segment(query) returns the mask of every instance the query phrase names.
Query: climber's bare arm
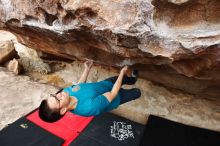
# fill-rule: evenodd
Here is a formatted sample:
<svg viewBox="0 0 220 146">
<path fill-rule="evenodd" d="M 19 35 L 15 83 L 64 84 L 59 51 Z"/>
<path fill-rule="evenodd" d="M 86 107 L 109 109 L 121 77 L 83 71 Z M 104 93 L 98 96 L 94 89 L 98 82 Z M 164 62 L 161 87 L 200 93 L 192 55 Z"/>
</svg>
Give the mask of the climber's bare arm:
<svg viewBox="0 0 220 146">
<path fill-rule="evenodd" d="M 114 100 L 118 93 L 122 85 L 122 81 L 124 76 L 128 70 L 128 66 L 126 66 L 122 68 L 118 77 L 111 91 L 109 92 L 104 93 L 103 95 L 107 98 L 109 102 L 112 102 Z"/>
<path fill-rule="evenodd" d="M 91 60 L 87 60 L 84 64 L 85 68 L 82 75 L 81 76 L 77 84 L 81 83 L 85 83 L 87 79 L 88 75 L 93 64 L 93 61 Z"/>
</svg>

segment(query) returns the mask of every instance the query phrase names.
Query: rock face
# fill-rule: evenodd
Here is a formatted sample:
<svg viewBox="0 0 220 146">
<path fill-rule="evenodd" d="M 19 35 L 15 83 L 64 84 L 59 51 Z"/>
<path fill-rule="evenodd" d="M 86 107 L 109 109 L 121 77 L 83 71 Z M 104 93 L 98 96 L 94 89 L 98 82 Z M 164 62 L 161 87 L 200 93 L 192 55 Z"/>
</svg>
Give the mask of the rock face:
<svg viewBox="0 0 220 146">
<path fill-rule="evenodd" d="M 12 60 L 8 63 L 6 67 L 7 67 L 8 70 L 13 72 L 18 75 L 19 74 L 20 74 L 22 70 L 22 66 L 17 59 L 14 59 Z"/>
<path fill-rule="evenodd" d="M 209 0 L 137 0 L 94 0 L 90 1 L 84 0 L 10 0 L 12 1 L 1 0 L 0 5 L 0 28 L 13 32 L 18 38 L 21 43 L 37 50 L 65 58 L 82 60 L 89 58 L 100 64 L 117 67 L 125 65 L 129 65 L 140 70 L 140 75 L 144 78 L 168 87 L 179 89 L 199 96 L 219 98 L 220 92 L 219 88 L 220 86 L 220 67 L 219 63 L 220 53 L 220 33 L 219 29 L 220 13 L 220 1 L 216 0 L 209 1 Z"/>
<path fill-rule="evenodd" d="M 0 42 L 0 65 L 4 65 L 3 64 L 17 56 L 17 53 L 15 49 L 14 44 L 12 41 L 3 41 L 5 42 Z"/>
</svg>

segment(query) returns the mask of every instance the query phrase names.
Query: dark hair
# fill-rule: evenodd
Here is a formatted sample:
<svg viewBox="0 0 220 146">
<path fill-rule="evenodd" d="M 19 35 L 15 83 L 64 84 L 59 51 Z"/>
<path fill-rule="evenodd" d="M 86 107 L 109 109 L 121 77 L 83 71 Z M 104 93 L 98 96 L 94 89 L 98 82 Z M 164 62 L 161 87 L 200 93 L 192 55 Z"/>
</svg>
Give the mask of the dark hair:
<svg viewBox="0 0 220 146">
<path fill-rule="evenodd" d="M 46 100 L 43 100 L 40 105 L 39 108 L 39 116 L 43 121 L 53 123 L 51 122 L 55 122 L 57 121 L 63 117 L 58 110 L 54 110 L 50 109 L 48 105 Z"/>
</svg>

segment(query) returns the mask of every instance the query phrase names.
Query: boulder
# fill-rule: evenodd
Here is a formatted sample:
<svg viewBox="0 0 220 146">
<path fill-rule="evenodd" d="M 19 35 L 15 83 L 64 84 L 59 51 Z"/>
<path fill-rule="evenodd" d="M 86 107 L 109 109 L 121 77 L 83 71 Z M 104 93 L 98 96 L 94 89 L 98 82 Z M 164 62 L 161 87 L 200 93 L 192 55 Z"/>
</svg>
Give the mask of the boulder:
<svg viewBox="0 0 220 146">
<path fill-rule="evenodd" d="M 20 74 L 22 70 L 22 66 L 17 59 L 14 59 L 10 61 L 9 62 L 6 67 L 7 67 L 8 70 L 13 72 L 18 75 L 19 74 Z"/>
<path fill-rule="evenodd" d="M 1 28 L 13 32 L 17 37 L 19 42 L 31 48 L 66 59 L 75 60 L 83 60 L 86 58 L 92 59 L 97 63 L 118 68 L 128 65 L 140 70 L 141 77 L 152 81 L 168 88 L 174 88 L 199 96 L 210 98 L 219 98 L 220 92 L 219 88 L 220 86 L 220 67 L 219 63 L 220 53 L 220 34 L 219 30 L 220 26 L 220 1 L 216 0 L 212 1 L 208 0 L 137 0 L 133 1 L 129 0 L 104 0 L 106 1 L 96 0 L 91 1 L 83 0 L 18 0 L 14 1 L 2 1 L 0 4 L 0 25 Z"/>
</svg>

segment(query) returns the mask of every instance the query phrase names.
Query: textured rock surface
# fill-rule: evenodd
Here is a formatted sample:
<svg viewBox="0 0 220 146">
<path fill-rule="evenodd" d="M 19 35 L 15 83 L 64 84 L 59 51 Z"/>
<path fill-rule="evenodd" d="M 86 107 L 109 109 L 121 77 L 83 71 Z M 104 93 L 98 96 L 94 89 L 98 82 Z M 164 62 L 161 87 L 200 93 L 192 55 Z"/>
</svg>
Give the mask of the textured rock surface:
<svg viewBox="0 0 220 146">
<path fill-rule="evenodd" d="M 14 43 L 10 41 L 1 41 L 0 44 L 0 65 L 4 65 L 3 64 L 17 56 L 17 53 L 14 47 Z"/>
<path fill-rule="evenodd" d="M 20 59 L 12 60 L 11 61 L 6 63 L 5 65 L 9 70 L 14 72 L 17 74 L 23 70 L 28 72 L 32 71 L 33 72 L 38 72 L 44 74 L 50 73 L 51 71 L 50 67 L 45 63 L 44 63 L 42 59 L 38 57 L 38 55 L 37 51 L 29 48 L 17 42 L 17 38 L 12 34 L 9 32 L 0 30 L 0 49 L 3 49 L 1 50 L 0 51 L 0 63 L 1 61 L 1 60 L 5 62 L 15 57 L 19 58 Z"/>
<path fill-rule="evenodd" d="M 9 62 L 6 67 L 7 67 L 8 70 L 13 72 L 18 75 L 19 74 L 20 74 L 22 70 L 22 66 L 17 59 L 14 59 L 10 61 Z"/>
<path fill-rule="evenodd" d="M 72 0 L 12 0 L 10 1 L 2 0 L 0 4 L 0 26 L 4 29 L 9 30 L 16 34 L 20 42 L 32 48 L 62 57 L 70 59 L 77 59 L 81 60 L 88 58 L 95 60 L 98 63 L 118 67 L 127 64 L 139 69 L 142 77 L 169 87 L 180 89 L 190 93 L 206 97 L 214 97 L 218 98 L 220 94 L 220 76 L 218 75 L 220 72 L 219 62 L 220 52 L 219 45 L 220 39 L 219 35 L 220 7 L 220 1 L 216 0 L 152 0 L 104 0 L 106 1 L 96 0 L 91 1 L 83 0 L 76 1 Z"/>
<path fill-rule="evenodd" d="M 11 72 L 8 71 L 4 68 L 0 67 L 0 88 L 1 94 L 0 98 L 1 102 L 0 111 L 0 129 L 11 123 L 20 117 L 28 113 L 38 107 L 40 102 L 43 98 L 47 97 L 48 94 L 53 93 L 58 89 L 54 87 L 49 85 L 37 83 L 38 82 L 31 81 L 29 77 L 25 76 L 17 76 Z"/>
</svg>

